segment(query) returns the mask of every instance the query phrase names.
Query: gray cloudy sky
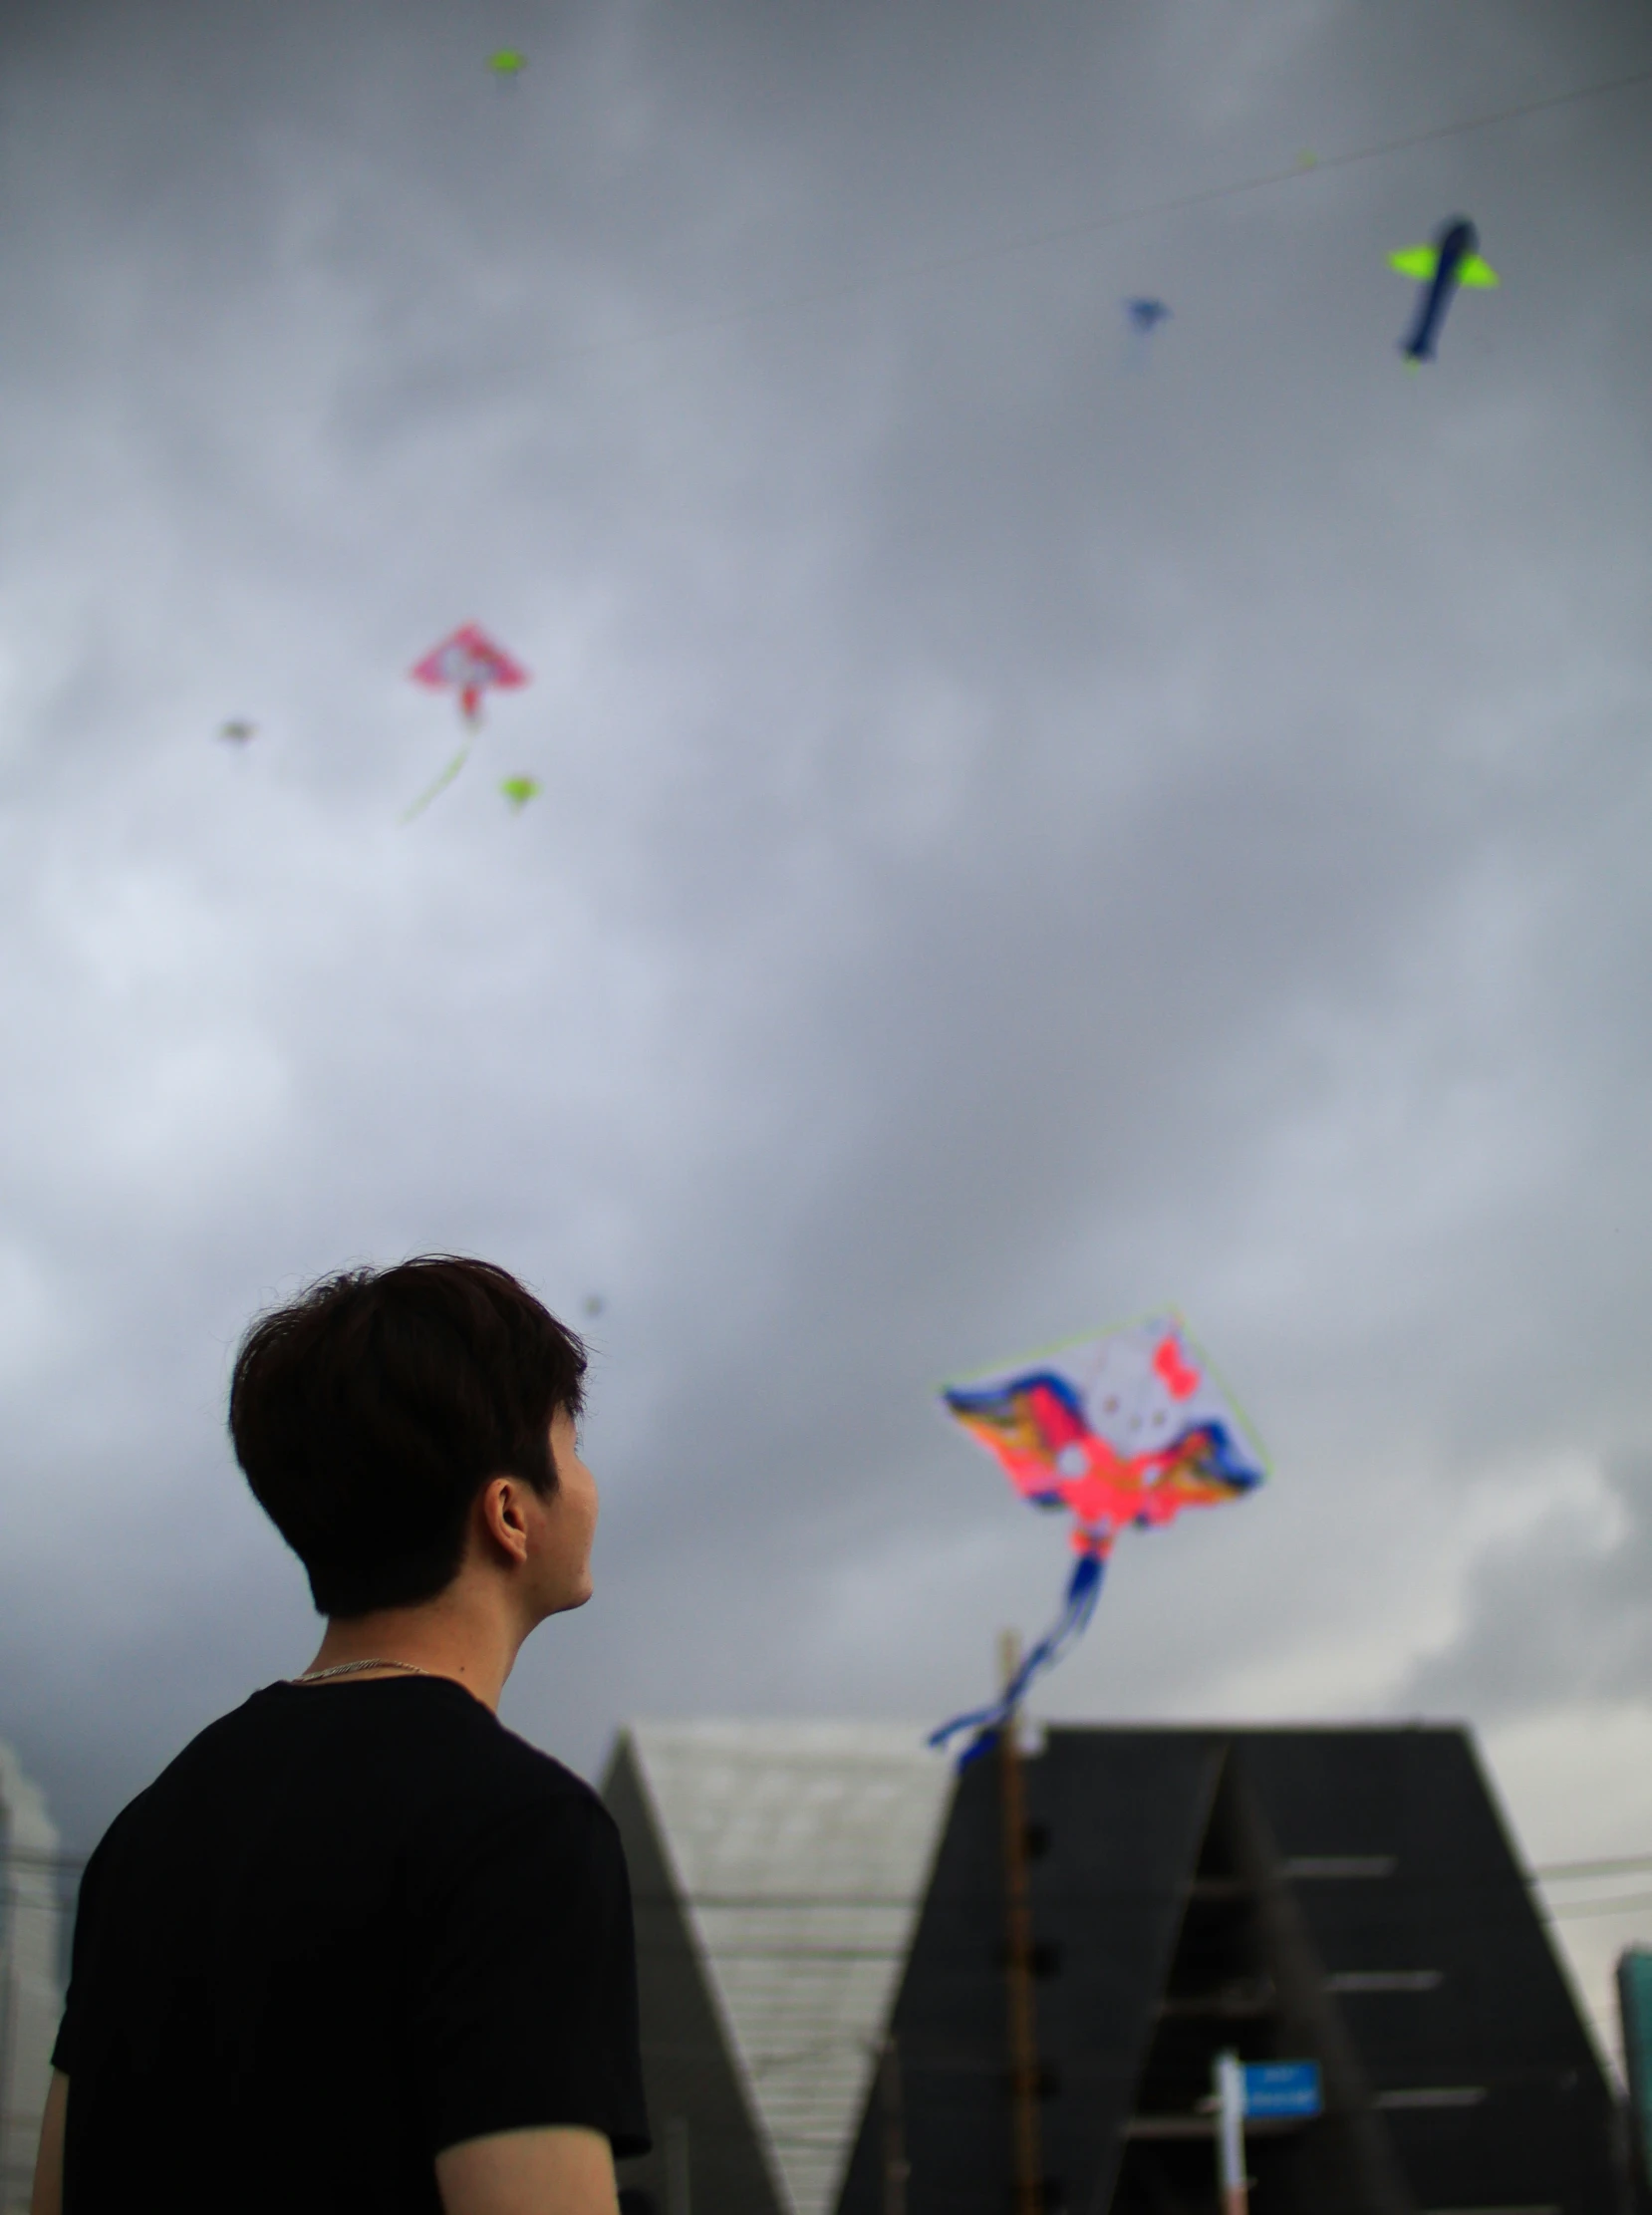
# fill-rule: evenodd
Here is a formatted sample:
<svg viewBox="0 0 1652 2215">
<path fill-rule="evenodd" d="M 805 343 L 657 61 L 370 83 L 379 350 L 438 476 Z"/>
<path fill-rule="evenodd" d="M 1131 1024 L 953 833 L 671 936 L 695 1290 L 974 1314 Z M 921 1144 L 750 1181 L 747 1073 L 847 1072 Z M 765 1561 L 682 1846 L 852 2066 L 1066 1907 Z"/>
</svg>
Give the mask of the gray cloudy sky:
<svg viewBox="0 0 1652 2215">
<path fill-rule="evenodd" d="M 1276 1463 L 1264 1497 L 1124 1547 L 1095 1630 L 1044 1698 L 1063 1717 L 1469 1716 L 1534 1856 L 1652 1847 L 1652 870 L 1650 84 L 1339 165 L 1337 157 L 1652 67 L 1652 14 L 1628 0 L 1130 0 L 1130 4 L 598 0 L 131 0 L 121 7 L 6 0 L 1 41 L 0 982 L 10 1078 L 0 1130 L 0 1720 L 81 1846 L 196 1726 L 311 1650 L 302 1579 L 241 1490 L 220 1424 L 228 1355 L 251 1310 L 332 1264 L 447 1246 L 496 1255 L 568 1312 L 601 1294 L 590 1455 L 607 1487 L 598 1600 L 524 1659 L 506 1716 L 588 1771 L 631 1712 L 942 1714 L 984 1690 L 998 1625 L 1039 1626 L 1064 1572 L 1058 1540 L 932 1412 L 937 1378 L 1174 1298 L 1239 1387 Z M 497 703 L 466 774 L 413 825 L 397 819 L 453 748 L 452 710 L 405 680 L 413 658 L 473 616 L 531 666 L 534 688 Z M 1456 303 L 1437 366 L 1407 376 L 1395 351 L 1412 299 L 1383 257 L 1466 210 L 1505 285 Z M 1133 368 L 1120 300 L 1141 291 L 1175 311 Z M 1651 1922 L 1586 1923 L 1585 1977 Z M 545 787 L 518 818 L 495 790 L 514 771 Z M 530 63 L 503 89 L 484 59 L 508 40 Z M 1276 171 L 1264 189 L 1130 216 Z"/>
</svg>

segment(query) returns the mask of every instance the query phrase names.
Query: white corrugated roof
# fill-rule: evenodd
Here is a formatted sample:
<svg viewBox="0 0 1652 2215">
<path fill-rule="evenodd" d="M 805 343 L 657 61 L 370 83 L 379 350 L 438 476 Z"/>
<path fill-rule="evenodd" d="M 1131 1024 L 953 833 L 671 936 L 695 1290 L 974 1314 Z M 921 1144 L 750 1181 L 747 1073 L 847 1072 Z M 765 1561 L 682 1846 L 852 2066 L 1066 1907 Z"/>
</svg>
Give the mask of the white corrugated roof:
<svg viewBox="0 0 1652 2215">
<path fill-rule="evenodd" d="M 695 1721 L 634 1724 L 629 1729 L 647 1792 L 756 2117 L 767 2136 L 771 2167 L 795 2215 L 829 2215 L 843 2179 L 925 1891 L 953 1784 L 950 1764 L 925 1749 L 920 1725 Z"/>
<path fill-rule="evenodd" d="M 27 2206 L 62 2000 L 58 1969 L 60 1909 L 55 1861 L 60 1841 L 40 1790 L 25 1777 L 13 1753 L 0 1743 L 0 1892 L 7 1904 L 0 1916 L 0 2209 L 22 2215 Z"/>
</svg>

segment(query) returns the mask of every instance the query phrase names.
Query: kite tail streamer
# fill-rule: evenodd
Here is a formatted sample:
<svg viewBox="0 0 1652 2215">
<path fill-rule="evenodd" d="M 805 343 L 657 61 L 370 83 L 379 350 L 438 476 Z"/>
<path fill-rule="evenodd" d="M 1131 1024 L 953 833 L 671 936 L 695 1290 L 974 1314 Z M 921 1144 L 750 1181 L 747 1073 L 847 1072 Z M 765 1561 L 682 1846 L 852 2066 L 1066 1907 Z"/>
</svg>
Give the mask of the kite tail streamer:
<svg viewBox="0 0 1652 2215">
<path fill-rule="evenodd" d="M 470 748 L 468 741 L 446 766 L 436 780 L 403 812 L 400 821 L 404 824 L 411 822 L 428 806 L 432 800 L 454 780 L 468 760 Z"/>
<path fill-rule="evenodd" d="M 1033 1679 L 1058 1663 L 1083 1632 L 1093 1615 L 1101 1588 L 1106 1564 L 1103 1556 L 1086 1553 L 1074 1565 L 1061 1614 L 1025 1657 L 997 1699 L 987 1706 L 955 1718 L 931 1733 L 927 1743 L 934 1748 L 943 1747 L 960 1732 L 969 1731 L 975 1734 L 957 1761 L 961 1772 L 990 1750 Z"/>
</svg>

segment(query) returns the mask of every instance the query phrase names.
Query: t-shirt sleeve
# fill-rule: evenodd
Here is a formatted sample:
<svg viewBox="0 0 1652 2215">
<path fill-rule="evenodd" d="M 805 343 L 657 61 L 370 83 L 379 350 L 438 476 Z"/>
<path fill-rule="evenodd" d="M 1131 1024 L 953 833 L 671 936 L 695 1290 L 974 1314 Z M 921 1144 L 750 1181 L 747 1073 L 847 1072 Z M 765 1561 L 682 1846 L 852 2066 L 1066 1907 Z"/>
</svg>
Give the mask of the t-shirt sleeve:
<svg viewBox="0 0 1652 2215">
<path fill-rule="evenodd" d="M 77 1899 L 71 1954 L 71 1974 L 62 2017 L 51 2056 L 51 2068 L 73 2077 L 85 2042 L 82 2029 L 87 1989 L 91 1975 L 91 1962 L 105 1854 L 102 1842 L 83 1871 Z"/>
<path fill-rule="evenodd" d="M 575 2124 L 604 2132 L 618 2158 L 650 2149 L 640 2062 L 635 1951 L 629 1884 L 621 1841 L 611 1816 L 597 1800 L 559 1795 L 491 1825 L 437 1892 L 413 1998 L 413 2048 L 420 2061 L 430 2152 L 494 2131 Z"/>
</svg>

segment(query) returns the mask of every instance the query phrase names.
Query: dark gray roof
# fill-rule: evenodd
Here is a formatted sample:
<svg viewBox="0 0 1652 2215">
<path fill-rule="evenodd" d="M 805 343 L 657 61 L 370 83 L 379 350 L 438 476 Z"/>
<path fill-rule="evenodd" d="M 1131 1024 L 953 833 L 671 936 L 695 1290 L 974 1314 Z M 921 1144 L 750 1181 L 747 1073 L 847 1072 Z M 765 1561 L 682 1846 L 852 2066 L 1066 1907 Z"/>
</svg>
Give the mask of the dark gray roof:
<svg viewBox="0 0 1652 2215">
<path fill-rule="evenodd" d="M 1170 2215 L 1214 2205 L 1212 2123 L 1202 2107 L 1216 2051 L 1233 2046 L 1246 2060 L 1312 2059 L 1321 2067 L 1326 2110 L 1318 2121 L 1251 2133 L 1256 2215 L 1434 2215 L 1487 2210 L 1617 2215 L 1616 2105 L 1465 1732 L 1454 1728 L 1197 1729 L 1054 1729 L 1024 1768 L 1034 1925 L 1042 2153 L 1049 2206 L 1082 2215 Z M 875 2082 L 862 2065 L 859 2116 L 836 2215 L 886 2215 L 892 2159 L 908 2164 L 907 2215 L 1007 2215 L 1010 2169 L 1001 1827 L 996 1764 L 983 1760 L 958 1782 L 889 2017 L 900 2071 Z M 683 1899 L 674 1944 L 694 1956 L 733 2099 L 695 2119 L 694 2207 L 721 2215 L 790 2215 L 798 2200 L 761 2111 L 705 1936 Z M 795 1798 L 788 1864 L 841 1891 L 857 1882 L 847 1835 L 828 1853 L 800 1842 L 811 1821 L 782 1762 L 752 1789 L 769 1811 L 754 1825 L 732 1773 L 683 1801 L 741 1831 L 737 1851 L 760 1860 L 780 1802 Z M 741 2130 L 765 2185 L 711 2175 L 716 2130 Z M 680 1899 L 691 1888 L 654 1839 L 645 1844 Z M 654 1810 L 654 1831 L 684 1826 Z"/>
</svg>

